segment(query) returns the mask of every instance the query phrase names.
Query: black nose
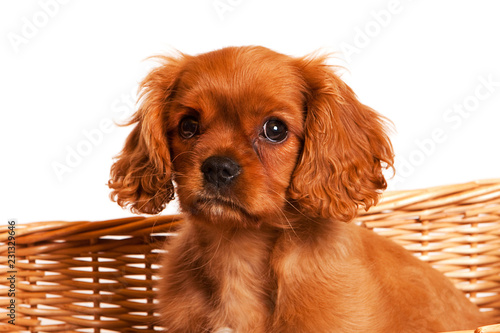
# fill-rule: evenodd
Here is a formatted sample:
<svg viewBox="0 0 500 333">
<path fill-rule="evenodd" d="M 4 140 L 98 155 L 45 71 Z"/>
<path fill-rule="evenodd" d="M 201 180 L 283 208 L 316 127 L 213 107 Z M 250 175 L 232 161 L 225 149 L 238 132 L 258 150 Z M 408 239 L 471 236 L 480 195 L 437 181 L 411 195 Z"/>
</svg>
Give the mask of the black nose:
<svg viewBox="0 0 500 333">
<path fill-rule="evenodd" d="M 217 156 L 211 156 L 204 161 L 201 167 L 201 170 L 204 175 L 205 180 L 210 184 L 214 185 L 218 188 L 221 188 L 230 185 L 234 180 L 241 173 L 241 166 L 232 159 L 227 157 Z"/>
</svg>

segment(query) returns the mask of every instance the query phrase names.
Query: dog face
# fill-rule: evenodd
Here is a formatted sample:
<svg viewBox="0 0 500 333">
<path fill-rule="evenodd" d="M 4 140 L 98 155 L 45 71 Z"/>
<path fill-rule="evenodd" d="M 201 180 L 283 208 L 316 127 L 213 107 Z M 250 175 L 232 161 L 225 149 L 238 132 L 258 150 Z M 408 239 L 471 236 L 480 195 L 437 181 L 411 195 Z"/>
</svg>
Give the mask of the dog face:
<svg viewBox="0 0 500 333">
<path fill-rule="evenodd" d="M 170 106 L 167 111 L 168 117 L 166 130 L 172 156 L 173 179 L 176 183 L 180 204 L 183 211 L 207 221 L 229 223 L 239 225 L 257 223 L 279 215 L 285 207 L 286 190 L 289 186 L 292 173 L 295 167 L 303 138 L 304 113 L 303 108 L 303 96 L 297 93 L 303 84 L 287 57 L 276 57 L 273 53 L 264 51 L 236 52 L 232 49 L 227 49 L 195 58 L 185 65 Z"/>
<path fill-rule="evenodd" d="M 113 190 L 112 197 L 122 206 L 130 205 L 134 211 L 144 213 L 159 213 L 174 195 L 174 182 L 183 212 L 206 222 L 241 227 L 259 226 L 264 223 L 285 227 L 286 215 L 295 212 L 314 218 L 351 221 L 359 205 L 367 208 L 376 202 L 379 191 L 387 187 L 381 169 L 392 164 L 392 148 L 384 130 L 382 117 L 358 101 L 352 91 L 325 63 L 325 58 L 294 58 L 260 47 L 240 47 L 224 49 L 196 56 L 163 57 L 163 65 L 151 72 L 142 83 L 141 107 L 130 123 L 137 123 L 112 169 L 109 185 Z"/>
</svg>

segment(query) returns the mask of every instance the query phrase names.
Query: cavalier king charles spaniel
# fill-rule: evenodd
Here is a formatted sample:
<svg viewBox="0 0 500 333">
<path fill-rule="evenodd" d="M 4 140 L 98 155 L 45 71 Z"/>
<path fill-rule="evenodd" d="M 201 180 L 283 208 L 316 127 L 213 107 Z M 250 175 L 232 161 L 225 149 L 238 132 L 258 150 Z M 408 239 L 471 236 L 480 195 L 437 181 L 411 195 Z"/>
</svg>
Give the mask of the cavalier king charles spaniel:
<svg viewBox="0 0 500 333">
<path fill-rule="evenodd" d="M 177 195 L 185 220 L 178 235 L 167 246 L 159 283 L 159 305 L 162 324 L 171 333 L 208 332 L 262 333 L 329 332 L 431 332 L 474 328 L 486 322 L 483 314 L 441 274 L 394 243 L 351 222 L 360 207 L 366 209 L 375 204 L 386 183 L 382 170 L 393 166 L 393 150 L 381 115 L 359 102 L 354 93 L 326 63 L 327 56 L 292 57 L 261 47 L 230 47 L 195 56 L 183 55 L 161 57 L 161 65 L 150 72 L 141 84 L 140 107 L 129 124 L 136 124 L 112 167 L 109 185 L 114 200 L 136 213 L 157 214 Z"/>
</svg>

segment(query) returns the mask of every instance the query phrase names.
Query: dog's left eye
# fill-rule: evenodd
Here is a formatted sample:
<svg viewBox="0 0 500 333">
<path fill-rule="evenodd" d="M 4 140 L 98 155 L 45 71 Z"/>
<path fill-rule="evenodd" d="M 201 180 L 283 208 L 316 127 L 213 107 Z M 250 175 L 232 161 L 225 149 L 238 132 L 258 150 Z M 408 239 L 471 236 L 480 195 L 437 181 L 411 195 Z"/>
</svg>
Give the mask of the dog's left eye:
<svg viewBox="0 0 500 333">
<path fill-rule="evenodd" d="M 288 129 L 285 123 L 276 118 L 272 118 L 265 122 L 263 129 L 263 136 L 271 142 L 276 143 L 280 143 L 284 141 L 287 137 L 288 133 Z"/>
<path fill-rule="evenodd" d="M 193 137 L 199 133 L 199 122 L 197 118 L 192 116 L 187 116 L 183 118 L 179 124 L 179 134 L 182 138 L 187 139 L 189 139 Z"/>
</svg>

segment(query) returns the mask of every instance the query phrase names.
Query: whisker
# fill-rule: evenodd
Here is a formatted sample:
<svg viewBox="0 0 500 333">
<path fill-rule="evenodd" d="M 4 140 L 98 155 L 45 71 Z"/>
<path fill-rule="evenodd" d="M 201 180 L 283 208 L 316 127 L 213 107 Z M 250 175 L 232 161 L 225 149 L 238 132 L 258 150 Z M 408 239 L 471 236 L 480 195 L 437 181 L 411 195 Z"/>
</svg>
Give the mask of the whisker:
<svg viewBox="0 0 500 333">
<path fill-rule="evenodd" d="M 277 209 L 277 210 L 283 217 L 286 221 L 289 227 L 296 236 L 298 236 L 294 228 L 294 227 L 286 215 L 286 214 L 282 208 L 277 205 L 274 201 L 270 200 L 270 201 Z M 277 195 L 286 202 L 290 204 L 291 206 L 291 203 L 281 194 L 271 189 L 270 190 Z"/>
<path fill-rule="evenodd" d="M 171 163 L 173 163 L 176 159 L 185 154 L 187 154 L 191 152 L 189 151 L 185 151 L 183 152 L 182 152 L 178 154 L 172 158 Z"/>
</svg>

